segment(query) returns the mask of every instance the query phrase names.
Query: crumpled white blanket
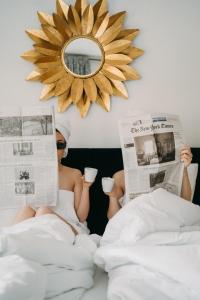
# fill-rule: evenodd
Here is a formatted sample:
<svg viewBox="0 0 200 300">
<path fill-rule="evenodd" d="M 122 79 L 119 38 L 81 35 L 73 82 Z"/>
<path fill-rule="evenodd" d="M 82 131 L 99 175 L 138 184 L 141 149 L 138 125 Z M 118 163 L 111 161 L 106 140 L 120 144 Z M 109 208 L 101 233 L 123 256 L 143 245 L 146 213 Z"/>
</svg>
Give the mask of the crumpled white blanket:
<svg viewBox="0 0 200 300">
<path fill-rule="evenodd" d="M 93 274 L 94 268 L 93 259 L 93 255 L 96 250 L 96 244 L 85 234 L 75 236 L 69 226 L 61 220 L 56 215 L 46 215 L 35 218 L 32 218 L 10 227 L 5 227 L 0 230 L 0 252 L 1 260 L 8 259 L 8 257 L 15 255 L 22 258 L 26 261 L 31 261 L 38 266 L 37 270 L 38 278 L 40 278 L 41 268 L 46 275 L 46 281 L 44 289 L 45 291 L 45 299 L 50 299 L 54 297 L 66 294 L 67 299 L 80 299 L 85 290 L 89 288 L 93 285 Z M 75 295 L 76 294 L 77 298 L 70 298 L 70 295 Z M 12 267 L 8 272 L 12 273 Z M 5 294 L 3 299 L 7 299 Z M 71 291 L 77 290 L 77 293 Z M 22 300 L 23 298 L 18 298 Z"/>
<path fill-rule="evenodd" d="M 124 299 L 145 300 L 155 299 L 164 300 L 199 300 L 200 290 L 199 279 L 200 281 L 200 207 L 189 202 L 162 189 L 158 189 L 152 193 L 140 196 L 128 204 L 113 217 L 108 224 L 101 242 L 101 247 L 96 251 L 95 258 L 95 262 L 109 273 L 108 300 L 114 300 Z"/>
<path fill-rule="evenodd" d="M 45 294 L 46 282 L 46 273 L 43 267 L 38 264 L 31 261 L 26 260 L 19 256 L 15 255 L 11 255 L 4 257 L 0 257 L 0 300 L 14 300 L 18 299 L 23 300 L 40 300 L 44 299 Z"/>
</svg>

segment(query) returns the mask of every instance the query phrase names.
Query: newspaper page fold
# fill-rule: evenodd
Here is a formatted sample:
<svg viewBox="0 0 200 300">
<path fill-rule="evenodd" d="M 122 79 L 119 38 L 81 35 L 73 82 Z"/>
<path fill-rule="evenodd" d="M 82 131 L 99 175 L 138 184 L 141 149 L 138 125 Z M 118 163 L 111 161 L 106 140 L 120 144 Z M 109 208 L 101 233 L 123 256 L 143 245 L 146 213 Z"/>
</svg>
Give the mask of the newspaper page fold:
<svg viewBox="0 0 200 300">
<path fill-rule="evenodd" d="M 0 110 L 0 208 L 9 208 L 20 207 L 24 205 L 30 205 L 34 207 L 43 206 L 49 206 L 56 205 L 58 192 L 57 153 L 55 139 L 55 128 L 53 110 L 51 107 L 46 107 L 30 106 L 28 107 L 1 107 Z"/>
<path fill-rule="evenodd" d="M 133 199 L 140 194 L 150 192 L 157 188 L 162 187 L 176 194 L 180 194 L 181 190 L 183 164 L 180 163 L 180 147 L 184 142 L 183 132 L 179 118 L 177 115 L 167 114 L 143 114 L 123 117 L 119 122 L 119 129 L 120 139 L 123 157 L 126 191 L 126 201 Z"/>
</svg>

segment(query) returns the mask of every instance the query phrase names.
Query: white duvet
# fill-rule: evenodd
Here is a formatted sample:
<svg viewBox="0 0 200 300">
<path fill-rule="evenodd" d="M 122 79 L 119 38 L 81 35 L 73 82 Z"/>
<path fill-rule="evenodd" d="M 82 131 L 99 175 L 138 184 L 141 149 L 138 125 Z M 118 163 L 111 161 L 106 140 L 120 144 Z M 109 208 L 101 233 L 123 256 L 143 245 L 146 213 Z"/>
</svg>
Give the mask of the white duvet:
<svg viewBox="0 0 200 300">
<path fill-rule="evenodd" d="M 83 234 L 75 237 L 68 225 L 62 221 L 55 215 L 47 215 L 29 219 L 13 226 L 0 229 L 0 299 L 7 300 L 26 300 L 57 299 L 61 296 L 66 294 L 66 299 L 71 300 L 81 299 L 84 291 L 93 285 L 93 255 L 96 249 L 96 245 L 88 236 Z M 17 293 L 18 291 L 20 296 L 16 297 Z"/>
<path fill-rule="evenodd" d="M 101 247 L 96 251 L 95 258 L 95 262 L 109 273 L 108 300 L 133 300 L 149 300 L 153 299 L 164 300 L 200 300 L 200 207 L 189 202 L 162 189 L 158 189 L 152 193 L 140 196 L 128 204 L 117 214 L 112 218 L 108 224 L 101 242 Z"/>
<path fill-rule="evenodd" d="M 16 300 L 20 299 L 25 300 L 40 300 L 44 299 L 45 294 L 46 280 L 46 276 L 45 271 L 43 267 L 32 261 L 28 261 L 17 255 L 11 255 L 4 257 L 0 257 L 0 300 Z"/>
</svg>

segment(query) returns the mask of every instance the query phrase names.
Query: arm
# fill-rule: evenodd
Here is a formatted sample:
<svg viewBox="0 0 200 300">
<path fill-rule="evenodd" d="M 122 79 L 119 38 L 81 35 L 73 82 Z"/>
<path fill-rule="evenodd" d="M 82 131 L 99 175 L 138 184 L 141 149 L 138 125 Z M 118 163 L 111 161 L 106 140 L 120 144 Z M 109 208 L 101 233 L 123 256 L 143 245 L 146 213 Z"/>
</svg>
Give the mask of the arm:
<svg viewBox="0 0 200 300">
<path fill-rule="evenodd" d="M 83 180 L 82 187 L 82 191 L 81 198 L 78 209 L 77 214 L 80 221 L 81 222 L 87 221 L 86 220 L 87 218 L 89 213 L 90 207 L 90 201 L 89 192 L 90 186 L 93 184 L 90 182 L 86 182 L 83 175 L 82 180 Z"/>
<path fill-rule="evenodd" d="M 188 174 L 187 168 L 190 164 L 192 160 L 192 154 L 190 148 L 187 146 L 183 146 L 183 147 L 181 150 L 180 157 L 181 155 L 181 160 L 184 164 L 183 178 L 182 180 L 181 197 L 185 199 L 186 200 L 191 201 L 192 195 L 191 187 Z"/>
<path fill-rule="evenodd" d="M 121 183 L 117 175 L 114 175 L 113 177 L 115 180 L 115 182 L 113 190 L 112 189 L 111 193 L 107 193 L 107 194 L 109 197 L 109 205 L 107 215 L 108 219 L 110 219 L 119 211 L 121 207 L 119 203 L 119 199 L 124 195 L 124 192 L 122 188 Z"/>
<path fill-rule="evenodd" d="M 74 179 L 74 187 L 73 192 L 74 190 L 74 205 L 76 213 L 77 215 L 78 208 L 80 203 L 82 191 L 82 181 L 81 177 L 82 175 L 80 171 L 79 170 L 75 170 Z"/>
<path fill-rule="evenodd" d="M 82 222 L 86 221 L 87 218 L 89 213 L 90 207 L 89 189 L 92 184 L 91 182 L 86 182 L 84 176 L 82 177 L 81 173 L 79 173 L 76 182 L 74 190 L 75 196 L 75 208 L 77 216 L 80 222 Z"/>
<path fill-rule="evenodd" d="M 111 219 L 120 209 L 121 208 L 118 201 L 119 198 L 115 196 L 109 196 L 109 206 L 107 214 L 108 219 Z"/>
<path fill-rule="evenodd" d="M 189 180 L 187 168 L 184 167 L 183 175 L 182 184 L 181 193 L 181 197 L 185 199 L 186 200 L 191 201 L 192 194 L 190 182 Z"/>
</svg>

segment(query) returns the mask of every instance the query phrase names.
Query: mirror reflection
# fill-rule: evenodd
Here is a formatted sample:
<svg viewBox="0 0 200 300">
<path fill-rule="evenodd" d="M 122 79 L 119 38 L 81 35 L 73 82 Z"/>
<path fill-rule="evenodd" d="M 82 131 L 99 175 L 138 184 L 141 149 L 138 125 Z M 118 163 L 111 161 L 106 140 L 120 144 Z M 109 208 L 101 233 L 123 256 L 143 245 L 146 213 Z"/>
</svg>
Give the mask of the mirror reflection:
<svg viewBox="0 0 200 300">
<path fill-rule="evenodd" d="M 64 47 L 63 54 L 63 62 L 66 68 L 75 76 L 79 75 L 80 76 L 87 76 L 95 74 L 100 68 L 102 63 L 102 52 L 99 45 L 93 40 L 88 38 L 83 37 L 79 37 L 79 38 L 73 40 Z"/>
</svg>

